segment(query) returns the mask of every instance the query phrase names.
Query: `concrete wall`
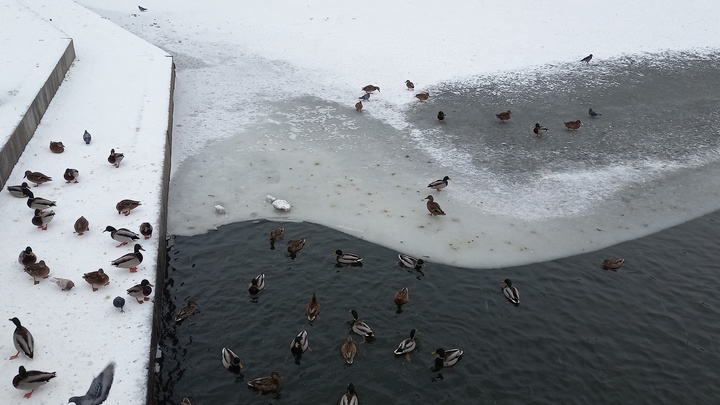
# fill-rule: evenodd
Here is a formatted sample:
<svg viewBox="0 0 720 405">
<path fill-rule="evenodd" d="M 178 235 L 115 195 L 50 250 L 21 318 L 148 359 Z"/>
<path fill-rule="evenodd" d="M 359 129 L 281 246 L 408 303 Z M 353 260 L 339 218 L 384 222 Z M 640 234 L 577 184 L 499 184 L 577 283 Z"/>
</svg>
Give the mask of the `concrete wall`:
<svg viewBox="0 0 720 405">
<path fill-rule="evenodd" d="M 42 87 L 26 112 L 18 125 L 13 132 L 5 145 L 0 150 L 0 189 L 3 188 L 26 146 L 32 137 L 51 101 L 64 79 L 67 72 L 75 59 L 75 51 L 72 39 L 71 39 L 65 51 L 45 83 Z"/>
</svg>

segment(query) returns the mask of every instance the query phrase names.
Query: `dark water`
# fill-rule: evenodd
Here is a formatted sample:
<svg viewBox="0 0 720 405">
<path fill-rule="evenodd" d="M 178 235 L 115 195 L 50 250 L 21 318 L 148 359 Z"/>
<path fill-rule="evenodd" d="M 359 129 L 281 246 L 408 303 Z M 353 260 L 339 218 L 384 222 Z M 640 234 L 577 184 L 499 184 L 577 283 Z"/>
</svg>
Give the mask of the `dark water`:
<svg viewBox="0 0 720 405">
<path fill-rule="evenodd" d="M 162 334 L 159 342 L 162 352 L 158 403 L 178 403 L 187 396 L 196 404 L 336 404 L 348 383 L 354 383 L 362 404 L 645 404 L 716 403 L 720 390 L 717 384 L 719 315 L 715 291 L 720 283 L 717 265 L 720 255 L 716 246 L 720 213 L 714 213 L 656 234 L 592 253 L 520 267 L 485 270 L 471 270 L 429 263 L 421 277 L 398 267 L 396 252 L 311 223 L 285 223 L 286 238 L 270 251 L 268 232 L 281 224 L 268 222 L 230 224 L 206 235 L 173 238 L 169 254 Z M 346 366 L 339 352 L 348 330 L 351 308 L 376 331 L 377 341 L 360 345 L 354 365 Z M 443 375 L 445 380 L 433 382 L 431 351 L 439 347 L 464 349 L 463 361 Z M 260 396 L 249 390 L 244 382 L 275 370 L 283 376 L 283 388 L 278 395 Z M 311 349 L 297 366 L 288 346 L 300 330 L 308 330 Z M 364 267 L 336 269 L 332 254 L 337 248 L 364 256 Z M 415 327 L 419 348 L 411 354 L 411 362 L 393 356 L 392 350 Z M 240 376 L 223 368 L 219 354 L 224 345 L 236 351 L 245 367 Z M 510 277 L 521 292 L 521 306 L 508 305 L 500 292 L 501 280 Z M 178 325 L 171 319 L 188 298 L 196 300 L 201 311 Z M 259 273 L 266 273 L 267 288 L 254 303 L 246 290 L 250 279 Z M 303 313 L 313 291 L 322 305 L 320 317 L 311 326 Z M 305 236 L 309 242 L 294 261 L 285 256 L 287 240 Z M 599 263 L 608 256 L 625 256 L 626 264 L 617 272 L 602 270 Z M 410 288 L 410 301 L 398 315 L 392 295 L 404 285 Z"/>
</svg>

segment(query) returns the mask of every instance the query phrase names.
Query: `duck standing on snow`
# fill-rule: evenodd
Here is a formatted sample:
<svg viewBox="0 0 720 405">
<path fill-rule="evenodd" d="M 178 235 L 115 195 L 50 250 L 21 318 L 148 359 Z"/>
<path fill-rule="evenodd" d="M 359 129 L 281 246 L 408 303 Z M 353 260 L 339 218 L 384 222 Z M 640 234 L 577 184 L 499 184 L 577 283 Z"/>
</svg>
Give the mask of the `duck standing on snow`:
<svg viewBox="0 0 720 405">
<path fill-rule="evenodd" d="M 65 173 L 64 171 L 63 177 L 66 181 L 66 183 L 72 183 L 70 182 L 78 183 L 79 173 L 78 169 L 66 168 Z"/>
<path fill-rule="evenodd" d="M 79 217 L 74 224 L 74 228 L 75 232 L 79 235 L 82 235 L 89 230 L 89 221 L 83 216 Z"/>
<path fill-rule="evenodd" d="M 255 278 L 252 279 L 249 285 L 248 290 L 251 295 L 257 295 L 257 294 L 265 289 L 265 276 L 263 272 L 262 274 L 258 274 Z"/>
<path fill-rule="evenodd" d="M 39 284 L 39 279 L 44 279 L 49 277 L 50 270 L 48 266 L 45 264 L 44 260 L 40 260 L 38 263 L 32 264 L 25 266 L 24 271 L 32 277 L 33 277 L 35 285 Z"/>
<path fill-rule="evenodd" d="M 504 282 L 506 285 L 501 288 L 503 294 L 509 302 L 518 307 L 520 303 L 519 293 L 518 289 L 512 285 L 512 281 L 508 279 L 505 279 Z"/>
<path fill-rule="evenodd" d="M 359 401 L 356 393 L 354 385 L 350 383 L 347 388 L 346 392 L 343 396 L 340 401 L 340 405 L 358 405 Z"/>
<path fill-rule="evenodd" d="M 121 243 L 116 247 L 120 247 L 122 246 L 140 239 L 139 235 L 125 228 L 116 229 L 111 226 L 107 226 L 103 232 L 110 232 L 111 238 Z"/>
<path fill-rule="evenodd" d="M 358 319 L 358 313 L 354 310 L 349 311 L 351 312 L 353 319 L 351 322 L 351 330 L 363 338 L 362 342 L 374 340 L 375 336 L 373 331 L 365 322 Z"/>
<path fill-rule="evenodd" d="M 336 266 L 346 265 L 349 267 L 354 265 L 361 266 L 363 258 L 353 253 L 345 253 L 338 249 L 334 254 L 336 257 Z"/>
<path fill-rule="evenodd" d="M 320 305 L 315 293 L 313 293 L 310 303 L 306 306 L 306 316 L 309 322 L 313 322 L 318 316 L 320 312 Z"/>
<path fill-rule="evenodd" d="M 363 87 L 362 90 L 366 92 L 366 93 L 370 93 L 376 91 L 380 91 L 380 87 L 376 86 L 370 84 Z"/>
<path fill-rule="evenodd" d="M 234 373 L 238 373 L 243 367 L 238 356 L 229 348 L 222 348 L 222 362 L 224 367 L 229 371 Z"/>
<path fill-rule="evenodd" d="M 27 246 L 25 249 L 20 252 L 18 259 L 18 261 L 21 265 L 26 266 L 34 263 L 37 261 L 37 257 L 30 246 Z"/>
<path fill-rule="evenodd" d="M 143 235 L 144 239 L 148 239 L 151 238 L 153 232 L 153 228 L 151 224 L 148 222 L 143 222 L 139 227 L 140 234 Z"/>
<path fill-rule="evenodd" d="M 29 185 L 25 182 L 24 181 L 21 185 L 9 186 L 7 186 L 7 190 L 9 191 L 12 196 L 19 198 L 27 198 L 29 195 L 30 190 L 29 189 Z"/>
<path fill-rule="evenodd" d="M 437 115 L 437 118 L 440 122 L 444 122 L 446 115 L 443 111 L 439 111 Z"/>
<path fill-rule="evenodd" d="M 356 111 L 360 112 L 363 108 L 363 106 L 362 101 L 358 101 L 355 105 Z"/>
<path fill-rule="evenodd" d="M 496 114 L 496 117 L 503 123 L 511 118 L 512 114 L 511 110 L 507 110 L 507 111 Z"/>
<path fill-rule="evenodd" d="M 52 153 L 63 153 L 64 151 L 64 146 L 62 142 L 59 142 L 51 141 L 49 147 Z"/>
<path fill-rule="evenodd" d="M 441 190 L 449 185 L 449 184 L 448 180 L 452 180 L 447 176 L 443 176 L 445 177 L 443 179 L 434 181 L 430 183 L 427 187 L 430 188 L 436 189 L 437 191 L 441 191 Z"/>
<path fill-rule="evenodd" d="M 102 268 L 101 268 L 96 271 L 91 272 L 83 274 L 83 279 L 91 285 L 93 292 L 98 291 L 99 287 L 105 286 L 109 284 L 109 277 Z"/>
<path fill-rule="evenodd" d="M 439 215 L 446 215 L 445 213 L 437 202 L 434 202 L 434 198 L 432 195 L 428 195 L 425 199 L 428 200 L 428 201 L 426 205 L 430 215 L 434 216 Z"/>
<path fill-rule="evenodd" d="M 409 337 L 400 342 L 399 346 L 394 350 L 394 354 L 397 356 L 405 354 L 407 360 L 410 361 L 409 353 L 413 351 L 417 347 L 415 339 L 416 329 L 412 329 L 410 332 Z"/>
<path fill-rule="evenodd" d="M 270 376 L 259 377 L 249 381 L 247 384 L 249 387 L 259 391 L 260 394 L 264 394 L 278 391 L 280 387 L 281 381 L 282 379 L 279 373 L 273 371 Z"/>
<path fill-rule="evenodd" d="M 580 120 L 574 120 L 576 121 L 572 121 L 564 122 L 564 124 L 568 129 L 569 130 L 576 130 L 580 128 L 582 124 Z"/>
<path fill-rule="evenodd" d="M 13 336 L 13 342 L 16 349 L 17 353 L 9 358 L 9 361 L 17 358 L 21 352 L 30 359 L 32 359 L 34 354 L 34 338 L 28 329 L 21 325 L 20 321 L 16 316 L 10 319 L 16 326 Z"/>
<path fill-rule="evenodd" d="M 36 184 L 36 186 L 38 186 L 46 182 L 52 181 L 51 177 L 47 176 L 40 172 L 33 172 L 29 170 L 25 171 L 25 172 L 23 177 L 29 179 L 27 180 Z"/>
<path fill-rule="evenodd" d="M 20 365 L 18 373 L 13 379 L 13 386 L 20 390 L 32 390 L 24 395 L 25 398 L 29 398 L 33 395 L 34 390 L 43 385 L 56 376 L 56 372 L 48 372 L 32 370 L 28 371 L 24 367 Z"/>
<path fill-rule="evenodd" d="M 404 287 L 395 294 L 394 299 L 394 303 L 396 304 L 397 308 L 396 314 L 397 312 L 398 314 L 402 312 L 402 306 L 408 302 L 409 300 L 409 289 L 406 287 Z"/>
<path fill-rule="evenodd" d="M 536 123 L 533 129 L 533 133 L 535 134 L 537 138 L 541 138 L 544 133 L 548 132 L 548 128 L 545 127 L 540 125 L 539 123 Z"/>
<path fill-rule="evenodd" d="M 114 149 L 111 149 L 110 155 L 108 157 L 108 162 L 113 165 L 117 168 L 119 168 L 121 162 L 124 158 L 124 154 L 120 153 L 116 153 Z"/>
<path fill-rule="evenodd" d="M 135 244 L 133 253 L 129 253 L 122 256 L 112 261 L 111 264 L 119 268 L 128 268 L 131 273 L 137 272 L 137 266 L 143 262 L 143 256 L 140 252 L 140 250 L 144 250 L 140 244 Z"/>
<path fill-rule="evenodd" d="M 130 211 L 136 208 L 141 205 L 142 205 L 140 201 L 137 201 L 129 199 L 123 199 L 116 204 L 116 209 L 118 212 L 118 214 L 123 214 L 128 217 Z"/>
<path fill-rule="evenodd" d="M 54 201 L 39 197 L 34 197 L 34 195 L 29 189 L 27 192 L 28 199 L 26 203 L 28 207 L 34 210 L 37 209 L 44 210 L 51 207 L 56 206 L 56 201 Z"/>
<path fill-rule="evenodd" d="M 429 96 L 429 93 L 425 92 L 422 92 L 415 95 L 415 97 L 421 101 L 425 101 L 428 100 Z"/>
<path fill-rule="evenodd" d="M 149 301 L 151 297 L 149 297 L 152 293 L 152 289 L 153 285 L 146 279 L 143 279 L 140 284 L 138 284 L 128 289 L 127 290 L 127 294 L 135 298 L 140 305 L 145 301 Z"/>
<path fill-rule="evenodd" d="M 31 221 L 33 225 L 34 225 L 43 230 L 47 230 L 48 225 L 54 218 L 55 214 L 53 210 L 45 210 L 35 209 L 34 215 Z"/>
<path fill-rule="evenodd" d="M 113 382 L 115 369 L 115 363 L 111 361 L 99 375 L 94 378 L 86 394 L 81 397 L 71 397 L 68 401 L 77 405 L 100 405 L 107 399 Z"/>
<path fill-rule="evenodd" d="M 406 80 L 405 83 L 408 90 L 414 90 L 415 86 L 414 83 L 409 80 Z"/>
<path fill-rule="evenodd" d="M 345 360 L 347 364 L 351 365 L 354 361 L 354 357 L 356 356 L 357 350 L 357 346 L 352 337 L 352 335 L 348 335 L 345 342 L 341 348 L 341 354 Z"/>
</svg>

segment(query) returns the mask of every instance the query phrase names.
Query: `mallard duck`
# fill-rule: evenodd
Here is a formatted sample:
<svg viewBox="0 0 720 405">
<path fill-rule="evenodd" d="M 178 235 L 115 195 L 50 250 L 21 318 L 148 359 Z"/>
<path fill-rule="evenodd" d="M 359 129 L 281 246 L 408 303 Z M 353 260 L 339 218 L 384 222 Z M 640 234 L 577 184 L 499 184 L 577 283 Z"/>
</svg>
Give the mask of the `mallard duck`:
<svg viewBox="0 0 720 405">
<path fill-rule="evenodd" d="M 255 278 L 252 279 L 249 285 L 248 290 L 251 295 L 257 295 L 257 294 L 265 289 L 265 276 L 263 272 L 262 274 L 258 274 Z"/>
<path fill-rule="evenodd" d="M 440 122 L 444 122 L 446 115 L 443 111 L 439 111 L 437 115 L 437 118 Z"/>
<path fill-rule="evenodd" d="M 363 108 L 363 106 L 362 101 L 358 101 L 355 105 L 355 107 L 356 111 L 360 112 Z"/>
<path fill-rule="evenodd" d="M 270 242 L 271 250 L 275 250 L 275 242 L 284 238 L 285 232 L 285 231 L 284 227 L 280 227 L 270 231 L 270 238 L 269 236 Z"/>
<path fill-rule="evenodd" d="M 192 404 L 189 398 L 186 397 L 185 399 L 184 397 L 181 403 L 181 405 L 192 405 Z"/>
<path fill-rule="evenodd" d="M 624 263 L 625 259 L 624 258 L 616 257 L 612 257 L 604 260 L 603 259 L 602 265 L 603 269 L 610 270 L 616 270 L 620 268 Z"/>
<path fill-rule="evenodd" d="M 444 211 L 443 211 L 438 203 L 434 202 L 434 199 L 432 195 L 429 195 L 424 199 L 428 200 L 428 201 L 426 205 L 430 215 L 434 216 L 439 215 L 446 215 Z"/>
<path fill-rule="evenodd" d="M 569 130 L 576 130 L 580 128 L 582 124 L 580 120 L 574 120 L 576 121 L 572 121 L 564 122 L 564 124 L 568 129 Z"/>
<path fill-rule="evenodd" d="M 74 282 L 68 279 L 62 278 L 53 278 L 53 280 L 52 280 L 56 285 L 60 287 L 62 291 L 68 291 L 74 287 Z"/>
<path fill-rule="evenodd" d="M 357 397 L 354 385 L 350 383 L 347 388 L 346 392 L 342 397 L 340 401 L 340 405 L 357 405 L 359 404 L 358 397 Z"/>
<path fill-rule="evenodd" d="M 291 258 L 295 258 L 296 254 L 304 248 L 306 241 L 305 237 L 300 239 L 290 240 L 287 245 L 287 250 Z"/>
<path fill-rule="evenodd" d="M 104 271 L 101 267 L 99 270 L 83 274 L 83 279 L 91 285 L 93 292 L 98 291 L 99 287 L 105 286 L 109 284 L 110 280 L 108 275 Z"/>
<path fill-rule="evenodd" d="M 343 265 L 351 266 L 356 265 L 362 265 L 363 258 L 353 253 L 344 253 L 338 249 L 334 254 L 336 257 L 336 262 L 338 266 Z"/>
<path fill-rule="evenodd" d="M 35 183 L 37 187 L 38 186 L 46 182 L 52 181 L 51 177 L 47 176 L 40 172 L 33 172 L 29 170 L 25 171 L 25 172 L 23 177 L 28 179 L 29 181 Z"/>
<path fill-rule="evenodd" d="M 416 98 L 422 101 L 424 101 L 428 100 L 429 96 L 429 93 L 425 92 L 422 92 L 415 95 Z"/>
<path fill-rule="evenodd" d="M 34 215 L 31 221 L 33 225 L 34 225 L 43 230 L 47 230 L 48 225 L 54 218 L 55 214 L 53 210 L 45 210 L 35 209 Z"/>
<path fill-rule="evenodd" d="M 127 294 L 135 298 L 139 304 L 143 304 L 143 301 L 149 301 L 151 297 L 149 297 L 152 293 L 152 289 L 153 285 L 146 279 L 143 279 L 140 284 L 137 284 L 131 288 L 127 289 Z"/>
<path fill-rule="evenodd" d="M 433 369 L 433 371 L 437 372 L 443 368 L 449 368 L 455 365 L 462 359 L 463 351 L 459 349 L 451 349 L 445 350 L 441 348 L 437 348 L 432 354 L 437 355 Z"/>
<path fill-rule="evenodd" d="M 269 393 L 278 391 L 282 380 L 280 374 L 274 371 L 273 371 L 270 376 L 259 377 L 249 381 L 247 384 L 250 388 L 257 390 L 261 394 Z"/>
<path fill-rule="evenodd" d="M 409 353 L 413 351 L 417 347 L 415 339 L 416 329 L 412 329 L 410 332 L 409 337 L 401 341 L 397 348 L 393 351 L 396 356 L 405 354 L 407 359 L 409 360 Z"/>
<path fill-rule="evenodd" d="M 116 209 L 118 212 L 118 214 L 123 214 L 128 217 L 130 211 L 136 208 L 141 205 L 142 205 L 140 201 L 138 201 L 127 199 L 123 199 L 116 204 Z"/>
<path fill-rule="evenodd" d="M 507 110 L 506 112 L 501 112 L 497 114 L 496 115 L 497 118 L 501 120 L 502 124 L 503 123 L 511 118 L 512 114 L 511 110 Z"/>
<path fill-rule="evenodd" d="M 151 238 L 153 231 L 153 226 L 148 222 L 144 222 L 140 224 L 139 229 L 141 235 L 143 235 L 144 239 L 148 239 Z"/>
<path fill-rule="evenodd" d="M 64 146 L 62 142 L 58 141 L 59 142 L 51 141 L 49 147 L 52 153 L 63 153 L 64 151 Z"/>
<path fill-rule="evenodd" d="M 113 299 L 113 306 L 120 309 L 120 311 L 124 313 L 124 309 L 123 309 L 126 302 L 124 298 L 119 296 L 118 296 Z"/>
<path fill-rule="evenodd" d="M 394 296 L 394 303 L 395 303 L 397 307 L 397 312 L 395 313 L 401 313 L 402 311 L 401 307 L 409 301 L 409 290 L 407 287 L 403 287 L 402 289 L 397 292 Z"/>
<path fill-rule="evenodd" d="M 545 127 L 540 125 L 539 123 L 536 123 L 533 129 L 533 133 L 535 134 L 537 138 L 541 138 L 544 133 L 548 132 L 548 128 Z"/>
<path fill-rule="evenodd" d="M 110 232 L 111 238 L 121 243 L 116 247 L 120 247 L 129 243 L 140 239 L 139 235 L 125 228 L 116 229 L 111 226 L 107 226 L 103 232 Z"/>
<path fill-rule="evenodd" d="M 193 300 L 188 300 L 187 304 L 176 313 L 175 320 L 176 322 L 180 322 L 196 313 L 197 309 L 197 305 Z"/>
<path fill-rule="evenodd" d="M 48 372 L 32 370 L 28 371 L 22 366 L 20 366 L 18 373 L 13 379 L 13 386 L 20 390 L 32 390 L 24 395 L 25 398 L 30 398 L 32 395 L 35 389 L 47 383 L 48 381 L 56 376 L 56 372 Z"/>
<path fill-rule="evenodd" d="M 318 316 L 320 312 L 320 304 L 316 297 L 316 293 L 313 293 L 310 303 L 306 306 L 306 315 L 307 319 L 311 322 L 315 320 Z"/>
<path fill-rule="evenodd" d="M 353 364 L 357 351 L 357 346 L 352 337 L 352 335 L 348 335 L 344 343 L 341 348 L 341 353 L 347 364 Z"/>
<path fill-rule="evenodd" d="M 111 149 L 110 155 L 108 157 L 108 162 L 113 165 L 117 168 L 119 168 L 120 164 L 120 163 L 124 158 L 124 154 L 120 153 L 116 153 L 114 149 Z"/>
<path fill-rule="evenodd" d="M 49 277 L 50 270 L 48 266 L 45 264 L 44 260 L 40 260 L 38 263 L 30 264 L 25 266 L 24 271 L 34 279 L 34 285 L 40 284 L 38 279 L 44 279 Z"/>
<path fill-rule="evenodd" d="M 408 90 L 414 90 L 415 86 L 414 83 L 409 80 L 406 80 L 405 83 Z"/>
<path fill-rule="evenodd" d="M 291 352 L 295 357 L 298 361 L 302 356 L 303 353 L 309 349 L 309 344 L 308 335 L 307 331 L 303 330 L 303 331 L 299 332 L 297 336 L 293 339 L 290 346 Z"/>
<path fill-rule="evenodd" d="M 505 279 L 504 282 L 506 285 L 501 288 L 503 294 L 509 302 L 516 306 L 520 306 L 520 298 L 518 289 L 512 285 L 512 281 L 509 279 Z"/>
<path fill-rule="evenodd" d="M 21 352 L 28 358 L 32 359 L 34 355 L 34 338 L 28 329 L 21 325 L 20 321 L 16 316 L 10 319 L 16 326 L 13 336 L 13 342 L 16 349 L 17 353 L 9 358 L 11 360 L 16 359 Z"/>
<path fill-rule="evenodd" d="M 243 367 L 238 356 L 229 348 L 222 348 L 222 362 L 225 368 L 230 371 L 236 373 L 240 371 Z"/>
<path fill-rule="evenodd" d="M 593 118 L 598 116 L 602 116 L 602 114 L 596 112 L 591 108 L 589 108 L 588 113 Z"/>
<path fill-rule="evenodd" d="M 447 176 L 444 176 L 443 179 L 437 180 L 430 183 L 430 184 L 426 187 L 435 189 L 440 192 L 443 188 L 447 187 L 449 183 L 448 180 L 452 180 Z"/>
<path fill-rule="evenodd" d="M 589 63 L 593 57 L 593 54 L 590 54 L 582 59 L 581 58 L 581 62 L 585 62 L 586 64 L 590 64 Z"/>
<path fill-rule="evenodd" d="M 399 262 L 400 266 L 408 269 L 421 270 L 425 265 L 423 259 L 417 259 L 411 256 L 404 254 L 398 254 Z"/>
<path fill-rule="evenodd" d="M 370 93 L 376 91 L 380 91 L 380 87 L 376 86 L 370 84 L 363 87 L 362 90 L 366 92 L 366 93 Z"/>
<path fill-rule="evenodd" d="M 74 228 L 75 232 L 79 235 L 83 235 L 84 233 L 85 232 L 89 230 L 89 223 L 87 219 L 83 216 L 79 217 L 74 224 Z"/>
<path fill-rule="evenodd" d="M 78 169 L 66 168 L 65 173 L 64 171 L 63 177 L 66 181 L 66 183 L 72 183 L 70 182 L 78 183 L 79 173 Z"/>
<path fill-rule="evenodd" d="M 110 362 L 103 370 L 100 374 L 95 377 L 91 383 L 89 388 L 86 394 L 80 397 L 75 396 L 70 398 L 68 403 L 73 403 L 76 405 L 100 405 L 107 399 L 113 382 L 115 370 L 115 362 Z"/>
<path fill-rule="evenodd" d="M 353 320 L 351 323 L 351 327 L 352 331 L 359 335 L 363 337 L 363 342 L 367 341 L 371 341 L 375 339 L 374 333 L 372 330 L 365 322 L 358 319 L 358 314 L 354 309 L 349 312 L 352 314 Z"/>
<path fill-rule="evenodd" d="M 37 209 L 44 210 L 51 207 L 56 206 L 56 201 L 49 200 L 41 197 L 35 197 L 33 193 L 29 189 L 27 192 L 28 198 L 26 202 L 27 206 L 33 210 Z"/>
<path fill-rule="evenodd" d="M 140 250 L 144 250 L 140 244 L 135 244 L 133 253 L 129 253 L 122 256 L 112 261 L 111 264 L 119 268 L 128 268 L 131 273 L 137 272 L 137 266 L 143 262 L 143 256 L 140 252 Z"/>
<path fill-rule="evenodd" d="M 30 195 L 28 193 L 30 192 L 28 184 L 24 181 L 21 185 L 9 186 L 7 186 L 7 190 L 9 191 L 12 196 L 19 198 L 26 198 Z"/>
<path fill-rule="evenodd" d="M 83 139 L 86 144 L 90 144 L 92 136 L 91 135 L 87 130 L 85 130 L 83 135 Z"/>
<path fill-rule="evenodd" d="M 26 266 L 37 262 L 37 257 L 32 250 L 30 246 L 27 246 L 25 249 L 20 252 L 18 259 L 18 261 L 21 265 Z"/>
</svg>

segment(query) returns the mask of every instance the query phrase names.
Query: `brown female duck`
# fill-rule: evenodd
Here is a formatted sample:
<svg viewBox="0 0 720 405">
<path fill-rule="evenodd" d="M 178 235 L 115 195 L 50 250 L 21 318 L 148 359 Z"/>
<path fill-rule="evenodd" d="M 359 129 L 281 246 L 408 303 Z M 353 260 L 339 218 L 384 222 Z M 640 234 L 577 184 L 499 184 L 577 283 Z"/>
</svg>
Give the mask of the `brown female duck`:
<svg viewBox="0 0 720 405">
<path fill-rule="evenodd" d="M 77 219 L 74 225 L 74 229 L 76 234 L 80 235 L 85 234 L 83 233 L 89 230 L 89 221 L 83 216 L 81 216 L 81 217 Z"/>
<path fill-rule="evenodd" d="M 91 285 L 93 292 L 96 292 L 100 287 L 108 285 L 110 281 L 108 276 L 101 267 L 96 271 L 91 272 L 83 274 L 83 279 Z"/>
<path fill-rule="evenodd" d="M 64 152 L 64 146 L 62 142 L 59 142 L 51 141 L 49 147 L 51 151 L 51 152 L 59 154 Z"/>
<path fill-rule="evenodd" d="M 438 215 L 446 215 L 444 211 L 443 211 L 438 203 L 434 202 L 434 199 L 432 195 L 428 195 L 425 199 L 428 200 L 427 204 L 427 208 L 429 212 L 429 215 L 435 216 Z"/>
<path fill-rule="evenodd" d="M 23 177 L 29 179 L 27 180 L 36 184 L 36 186 L 38 186 L 46 182 L 52 181 L 51 177 L 47 176 L 40 172 L 33 172 L 29 170 L 25 171 L 25 172 Z"/>
<path fill-rule="evenodd" d="M 140 201 L 137 201 L 129 199 L 123 199 L 116 204 L 116 209 L 118 212 L 118 214 L 123 214 L 128 217 L 130 211 L 136 208 L 141 205 L 142 205 Z"/>
<path fill-rule="evenodd" d="M 44 260 L 40 260 L 38 263 L 30 264 L 25 266 L 24 271 L 31 276 L 34 280 L 34 284 L 39 284 L 39 279 L 44 279 L 49 277 L 50 270 L 48 266 L 45 264 Z"/>
<path fill-rule="evenodd" d="M 425 92 L 422 92 L 415 95 L 415 97 L 421 101 L 425 101 L 428 100 L 429 96 L 429 93 Z"/>
<path fill-rule="evenodd" d="M 506 112 L 501 112 L 497 114 L 496 115 L 497 118 L 501 120 L 502 124 L 503 123 L 511 118 L 512 114 L 511 110 L 507 110 Z"/>
<path fill-rule="evenodd" d="M 564 124 L 568 129 L 569 130 L 576 130 L 580 128 L 582 124 L 580 120 L 575 120 L 577 121 L 572 121 L 564 122 Z"/>
</svg>

